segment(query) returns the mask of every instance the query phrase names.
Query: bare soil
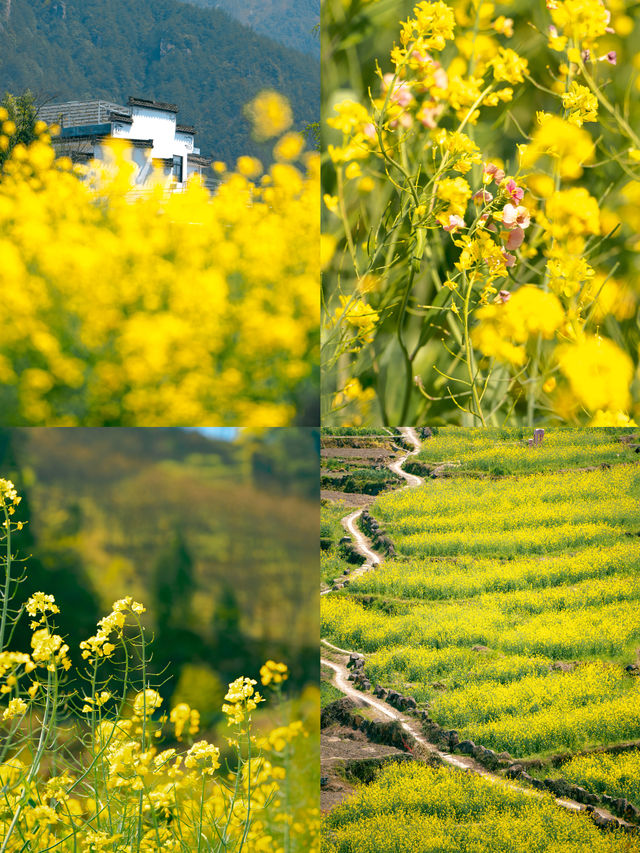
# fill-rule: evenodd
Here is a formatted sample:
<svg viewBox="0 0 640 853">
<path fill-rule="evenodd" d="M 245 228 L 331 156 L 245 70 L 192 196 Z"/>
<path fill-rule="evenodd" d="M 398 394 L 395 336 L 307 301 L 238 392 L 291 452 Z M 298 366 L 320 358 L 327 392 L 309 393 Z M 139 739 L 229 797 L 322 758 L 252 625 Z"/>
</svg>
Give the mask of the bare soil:
<svg viewBox="0 0 640 853">
<path fill-rule="evenodd" d="M 371 506 L 375 500 L 376 496 L 357 493 L 350 493 L 334 490 L 321 490 L 321 499 L 327 499 L 333 501 L 343 501 L 346 508 L 365 508 Z"/>
<path fill-rule="evenodd" d="M 366 461 L 391 459 L 395 457 L 395 452 L 391 448 L 353 447 L 335 447 L 322 447 L 320 456 L 328 458 L 360 458 Z"/>
<path fill-rule="evenodd" d="M 321 790 L 321 811 L 327 812 L 350 796 L 355 791 L 355 786 L 345 779 L 342 772 L 349 762 L 366 760 L 379 761 L 404 755 L 402 751 L 390 746 L 372 743 L 361 731 L 338 725 L 332 725 L 321 732 L 321 776 L 327 780 Z"/>
</svg>

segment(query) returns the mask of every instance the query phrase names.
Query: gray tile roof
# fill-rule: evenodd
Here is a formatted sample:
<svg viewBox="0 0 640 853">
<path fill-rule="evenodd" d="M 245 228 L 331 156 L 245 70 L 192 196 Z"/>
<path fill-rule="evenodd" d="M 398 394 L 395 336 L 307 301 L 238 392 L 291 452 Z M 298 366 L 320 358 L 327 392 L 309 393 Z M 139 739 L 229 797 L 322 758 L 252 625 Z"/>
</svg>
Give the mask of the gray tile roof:
<svg viewBox="0 0 640 853">
<path fill-rule="evenodd" d="M 99 100 L 91 101 L 71 101 L 55 104 L 49 104 L 40 108 L 38 113 L 40 118 L 49 124 L 60 123 L 64 126 L 79 126 L 104 123 L 110 121 L 110 114 L 114 112 L 127 115 L 131 115 L 131 108 L 111 102 Z"/>
</svg>

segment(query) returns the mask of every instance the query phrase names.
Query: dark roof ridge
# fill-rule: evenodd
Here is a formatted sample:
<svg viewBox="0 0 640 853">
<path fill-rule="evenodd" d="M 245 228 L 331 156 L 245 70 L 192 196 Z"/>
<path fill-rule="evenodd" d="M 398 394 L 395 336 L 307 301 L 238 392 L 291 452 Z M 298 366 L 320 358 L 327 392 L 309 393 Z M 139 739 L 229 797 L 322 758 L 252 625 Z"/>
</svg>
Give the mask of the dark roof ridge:
<svg viewBox="0 0 640 853">
<path fill-rule="evenodd" d="M 165 102 L 161 102 L 149 99 L 146 99 L 129 96 L 128 103 L 131 106 L 138 106 L 147 107 L 169 112 L 178 113 L 179 109 L 177 105 Z"/>
</svg>

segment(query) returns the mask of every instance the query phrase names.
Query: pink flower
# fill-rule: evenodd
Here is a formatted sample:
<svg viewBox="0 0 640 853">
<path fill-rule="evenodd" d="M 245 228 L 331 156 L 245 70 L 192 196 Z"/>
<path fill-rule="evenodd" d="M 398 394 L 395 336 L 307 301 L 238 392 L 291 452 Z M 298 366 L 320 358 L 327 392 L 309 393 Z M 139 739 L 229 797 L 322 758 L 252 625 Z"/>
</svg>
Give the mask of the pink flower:
<svg viewBox="0 0 640 853">
<path fill-rule="evenodd" d="M 496 298 L 496 302 L 503 304 L 509 301 L 511 297 L 511 293 L 506 290 L 501 290 Z"/>
<path fill-rule="evenodd" d="M 610 51 L 609 53 L 598 58 L 598 61 L 606 60 L 610 64 L 615 66 L 617 63 L 617 51 Z"/>
<path fill-rule="evenodd" d="M 433 129 L 437 126 L 437 120 L 444 110 L 444 105 L 435 103 L 433 100 L 431 102 L 423 104 L 417 114 L 417 118 L 425 127 Z"/>
<path fill-rule="evenodd" d="M 448 84 L 448 76 L 446 71 L 440 66 L 434 73 L 434 85 L 438 88 L 442 89 L 446 89 Z"/>
<path fill-rule="evenodd" d="M 513 267 L 516 261 L 516 257 L 513 255 L 503 250 L 502 251 L 503 258 L 507 267 Z M 508 300 L 503 300 L 506 301 Z"/>
<path fill-rule="evenodd" d="M 490 203 L 493 199 L 493 195 L 488 191 L 484 189 L 480 189 L 472 197 L 475 202 Z"/>
<path fill-rule="evenodd" d="M 434 60 L 428 52 L 415 49 L 412 52 L 412 58 L 416 60 L 419 64 L 423 65 L 430 64 L 434 64 Z"/>
<path fill-rule="evenodd" d="M 450 233 L 454 233 L 458 228 L 465 228 L 465 222 L 463 218 L 458 215 L 449 215 L 449 221 L 448 225 L 443 226 L 444 230 Z"/>
<path fill-rule="evenodd" d="M 509 232 L 507 241 L 505 245 L 508 250 L 513 250 L 519 248 L 522 243 L 524 239 L 525 234 L 523 229 L 516 226 Z"/>
<path fill-rule="evenodd" d="M 511 198 L 515 201 L 521 201 L 524 196 L 524 190 L 516 185 L 515 181 L 511 178 L 507 183 L 505 187 Z"/>
<path fill-rule="evenodd" d="M 376 129 L 373 123 L 368 123 L 364 125 L 363 130 L 364 134 L 368 139 L 372 140 L 376 140 Z"/>
<path fill-rule="evenodd" d="M 486 163 L 483 167 L 484 176 L 494 180 L 496 184 L 500 184 L 504 180 L 505 172 L 492 163 Z"/>
<path fill-rule="evenodd" d="M 407 83 L 396 79 L 391 92 L 391 101 L 403 107 L 407 107 L 413 100 L 413 96 Z M 392 73 L 384 74 L 383 80 L 385 93 L 392 84 L 394 76 Z"/>
<path fill-rule="evenodd" d="M 523 206 L 515 206 L 507 202 L 503 210 L 503 224 L 507 229 L 511 229 L 517 226 L 522 229 L 526 229 L 530 223 L 530 215 L 528 209 Z"/>
<path fill-rule="evenodd" d="M 389 122 L 389 127 L 394 128 L 399 125 L 405 128 L 410 128 L 413 123 L 413 116 L 407 112 L 403 112 L 398 118 L 393 120 Z"/>
</svg>

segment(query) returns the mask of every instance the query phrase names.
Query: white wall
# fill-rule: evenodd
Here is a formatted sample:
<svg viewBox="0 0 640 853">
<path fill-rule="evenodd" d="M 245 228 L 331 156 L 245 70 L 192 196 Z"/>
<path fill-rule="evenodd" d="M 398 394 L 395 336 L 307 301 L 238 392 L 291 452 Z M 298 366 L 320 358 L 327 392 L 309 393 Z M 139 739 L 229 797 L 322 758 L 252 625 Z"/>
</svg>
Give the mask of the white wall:
<svg viewBox="0 0 640 853">
<path fill-rule="evenodd" d="M 128 136 L 135 139 L 152 139 L 154 144 L 151 156 L 159 158 L 168 158 L 180 152 L 176 151 L 175 139 L 176 129 L 176 114 L 133 105 L 132 110 L 133 124 L 130 126 Z"/>
</svg>

